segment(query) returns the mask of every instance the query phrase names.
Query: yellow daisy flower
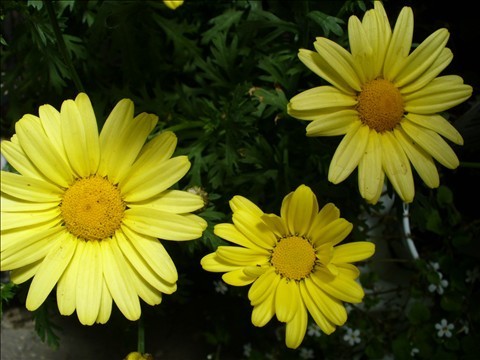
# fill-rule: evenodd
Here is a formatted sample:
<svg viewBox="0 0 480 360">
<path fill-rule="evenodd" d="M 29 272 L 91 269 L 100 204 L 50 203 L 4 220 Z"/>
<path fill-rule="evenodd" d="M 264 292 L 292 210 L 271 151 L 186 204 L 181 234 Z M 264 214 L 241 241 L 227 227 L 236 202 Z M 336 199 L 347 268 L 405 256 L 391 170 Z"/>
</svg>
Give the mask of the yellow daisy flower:
<svg viewBox="0 0 480 360">
<path fill-rule="evenodd" d="M 302 185 L 285 197 L 281 207 L 281 216 L 266 214 L 253 203 L 241 196 L 236 196 L 229 202 L 233 213 L 233 224 L 225 223 L 216 225 L 213 231 L 216 235 L 240 246 L 219 246 L 215 252 L 207 255 L 201 259 L 201 265 L 205 270 L 215 272 L 225 272 L 221 278 L 228 284 L 235 286 L 253 285 L 249 288 L 248 297 L 253 307 L 251 321 L 256 326 L 261 327 L 267 324 L 275 314 L 278 320 L 286 323 L 286 345 L 290 348 L 297 348 L 303 340 L 307 327 L 309 312 L 317 325 L 326 333 L 330 334 L 347 320 L 347 313 L 341 301 L 353 303 L 361 302 L 364 295 L 362 287 L 355 281 L 359 275 L 358 269 L 350 263 L 367 259 L 374 254 L 374 244 L 369 242 L 355 242 L 336 246 L 352 231 L 352 224 L 340 217 L 340 212 L 331 202 L 320 209 L 315 195 L 309 187 Z"/>
<path fill-rule="evenodd" d="M 314 44 L 316 52 L 304 49 L 299 49 L 299 58 L 307 67 L 332 85 L 313 88 L 294 96 L 288 104 L 288 113 L 295 118 L 312 121 L 306 128 L 307 136 L 331 136 L 344 135 L 331 161 L 328 176 L 329 181 L 335 184 L 342 182 L 358 167 L 358 181 L 360 194 L 369 202 L 376 203 L 380 196 L 386 175 L 398 195 L 406 202 L 414 201 L 414 183 L 410 162 L 427 186 L 434 188 L 439 186 L 439 175 L 433 159 L 451 170 L 459 165 L 458 158 L 443 137 L 457 144 L 463 144 L 462 136 L 440 113 L 464 101 L 471 96 L 472 87 L 464 84 L 462 78 L 454 75 L 438 76 L 453 59 L 452 51 L 445 47 L 449 36 L 447 29 L 438 29 L 409 54 L 412 43 L 413 25 L 413 13 L 410 7 L 404 7 L 399 15 L 393 33 L 381 1 L 374 1 L 374 9 L 366 12 L 362 22 L 355 16 L 350 17 L 348 27 L 351 53 L 332 41 L 319 37 Z"/>
<path fill-rule="evenodd" d="M 164 4 L 171 9 L 174 10 L 183 4 L 184 1 L 182 0 L 163 0 Z"/>
<path fill-rule="evenodd" d="M 39 116 L 26 115 L 16 123 L 16 133 L 10 141 L 1 141 L 2 154 L 19 173 L 1 172 L 1 271 L 12 270 L 11 278 L 14 283 L 22 283 L 32 278 L 26 301 L 26 308 L 33 311 L 41 305 L 55 286 L 58 307 L 61 314 L 70 316 L 75 310 L 81 323 L 86 325 L 108 322 L 112 308 L 112 299 L 128 320 L 137 320 L 141 315 L 140 298 L 150 305 L 160 304 L 163 293 L 170 294 L 176 290 L 177 272 L 173 262 L 158 238 L 179 241 L 199 238 L 207 224 L 203 219 L 190 213 L 204 206 L 201 197 L 185 191 L 166 190 L 183 177 L 190 168 L 190 162 L 186 156 L 171 157 L 176 147 L 176 136 L 171 132 L 160 133 L 145 144 L 147 138 L 159 119 L 155 115 L 142 113 L 134 118 L 133 102 L 125 98 L 119 102 L 108 117 L 99 136 L 94 111 L 87 95 L 82 93 L 73 100 L 64 101 L 59 112 L 49 104 L 39 107 Z"/>
</svg>

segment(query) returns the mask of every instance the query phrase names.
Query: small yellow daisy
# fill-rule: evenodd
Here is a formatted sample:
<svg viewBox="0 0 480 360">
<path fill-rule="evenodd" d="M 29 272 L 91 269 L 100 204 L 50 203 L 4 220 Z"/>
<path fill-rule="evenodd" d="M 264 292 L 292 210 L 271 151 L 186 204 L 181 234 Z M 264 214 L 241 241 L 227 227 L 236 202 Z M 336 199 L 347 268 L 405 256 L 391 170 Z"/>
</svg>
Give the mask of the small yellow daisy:
<svg viewBox="0 0 480 360">
<path fill-rule="evenodd" d="M 326 333 L 330 334 L 347 320 L 347 312 L 342 302 L 358 303 L 362 301 L 364 294 L 362 287 L 355 281 L 359 275 L 358 269 L 350 263 L 368 259 L 374 252 L 374 244 L 370 242 L 353 242 L 337 246 L 352 231 L 352 224 L 341 217 L 337 207 L 330 203 L 319 210 L 317 198 L 309 187 L 302 185 L 285 197 L 281 207 L 281 216 L 266 214 L 253 203 L 244 197 L 236 196 L 229 202 L 233 213 L 233 224 L 225 223 L 216 225 L 214 229 L 216 235 L 239 246 L 219 246 L 216 251 L 202 258 L 201 265 L 205 270 L 213 272 L 225 272 L 221 278 L 228 284 L 235 286 L 242 286 L 252 284 L 247 295 L 253 308 L 251 320 L 254 325 L 261 327 L 267 324 L 275 314 L 278 320 L 286 323 L 286 345 L 290 348 L 297 348 L 303 340 L 307 327 L 309 312 L 317 325 Z"/>
<path fill-rule="evenodd" d="M 434 188 L 439 186 L 439 176 L 433 158 L 447 168 L 454 169 L 459 165 L 459 160 L 443 137 L 457 144 L 463 144 L 462 136 L 440 113 L 463 102 L 472 95 L 472 87 L 464 84 L 462 78 L 454 75 L 438 76 L 453 59 L 452 51 L 445 47 L 449 37 L 448 29 L 440 29 L 433 33 L 410 54 L 413 31 L 413 13 L 410 7 L 404 7 L 399 15 L 393 33 L 381 1 L 374 1 L 374 9 L 366 12 L 362 22 L 355 16 L 350 17 L 348 27 L 351 53 L 327 38 L 317 38 L 314 44 L 316 52 L 304 49 L 299 49 L 299 58 L 307 67 L 332 85 L 313 88 L 294 96 L 288 104 L 288 113 L 295 118 L 312 121 L 306 128 L 307 136 L 330 136 L 345 135 L 332 158 L 328 174 L 328 180 L 335 184 L 342 182 L 358 167 L 358 181 L 360 194 L 369 202 L 376 203 L 380 197 L 386 175 L 398 195 L 406 202 L 414 201 L 414 183 L 410 162 L 427 186 Z"/>
<path fill-rule="evenodd" d="M 155 115 L 142 113 L 134 118 L 134 105 L 129 99 L 119 101 L 108 117 L 99 136 L 94 111 L 87 95 L 82 93 L 73 100 L 64 101 L 59 112 L 49 104 L 39 107 L 39 116 L 26 115 L 16 123 L 16 133 L 10 141 L 1 141 L 2 154 L 19 174 L 1 171 L 1 271 L 12 270 L 11 278 L 14 283 L 22 283 L 32 278 L 26 301 L 27 310 L 36 311 L 56 285 L 57 304 L 61 315 L 71 315 L 75 310 L 81 324 L 106 323 L 111 315 L 112 299 L 128 320 L 137 320 L 141 313 L 140 298 L 150 305 L 160 304 L 163 293 L 170 294 L 176 290 L 177 273 L 174 263 L 158 238 L 179 241 L 199 238 L 207 225 L 203 219 L 191 212 L 203 207 L 204 203 L 200 196 L 185 191 L 167 190 L 183 177 L 191 166 L 187 156 L 172 157 L 177 141 L 173 132 L 161 133 L 144 144 L 159 119 Z"/>
</svg>

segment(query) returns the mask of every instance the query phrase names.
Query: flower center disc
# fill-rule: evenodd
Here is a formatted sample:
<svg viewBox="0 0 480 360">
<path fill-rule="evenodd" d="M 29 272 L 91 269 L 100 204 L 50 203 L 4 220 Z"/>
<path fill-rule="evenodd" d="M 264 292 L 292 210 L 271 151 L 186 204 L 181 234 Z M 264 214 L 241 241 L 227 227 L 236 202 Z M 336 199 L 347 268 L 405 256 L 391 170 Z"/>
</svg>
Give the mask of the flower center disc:
<svg viewBox="0 0 480 360">
<path fill-rule="evenodd" d="M 126 207 L 122 199 L 118 188 L 106 179 L 98 176 L 91 176 L 93 177 L 79 179 L 69 188 L 65 192 L 61 205 L 61 213 L 68 231 L 79 238 L 87 240 L 101 240 L 111 237 L 120 226 L 123 218 Z"/>
<path fill-rule="evenodd" d="M 300 280 L 308 276 L 312 271 L 315 265 L 316 257 L 314 249 L 310 242 L 302 237 L 294 236 L 291 236 L 280 239 L 277 245 L 274 249 L 271 259 L 271 263 L 276 269 L 280 275 L 292 280 Z"/>
<path fill-rule="evenodd" d="M 402 119 L 404 112 L 403 100 L 399 90 L 389 81 L 384 79 L 375 79 L 365 84 L 357 98 L 358 103 L 356 108 L 363 123 L 378 132 L 382 132 L 392 130 Z"/>
</svg>

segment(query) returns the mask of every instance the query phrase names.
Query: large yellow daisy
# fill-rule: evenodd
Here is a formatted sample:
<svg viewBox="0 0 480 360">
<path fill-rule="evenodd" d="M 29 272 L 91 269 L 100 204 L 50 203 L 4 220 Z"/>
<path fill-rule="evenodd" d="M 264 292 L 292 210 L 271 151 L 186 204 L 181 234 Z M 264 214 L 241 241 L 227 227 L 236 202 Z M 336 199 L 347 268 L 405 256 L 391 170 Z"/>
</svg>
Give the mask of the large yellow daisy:
<svg viewBox="0 0 480 360">
<path fill-rule="evenodd" d="M 393 33 L 381 1 L 375 1 L 374 9 L 367 11 L 361 23 L 356 16 L 350 17 L 348 27 L 351 53 L 327 38 L 317 38 L 314 44 L 316 52 L 304 49 L 299 49 L 299 58 L 307 67 L 332 85 L 313 88 L 294 96 L 288 104 L 288 113 L 297 119 L 313 121 L 306 128 L 307 136 L 330 136 L 345 135 L 332 158 L 328 174 L 328 180 L 335 184 L 342 182 L 358 167 L 358 181 L 360 194 L 369 202 L 376 203 L 380 196 L 386 175 L 398 195 L 407 203 L 414 199 L 414 184 L 410 162 L 427 186 L 434 188 L 439 186 L 439 176 L 434 159 L 447 168 L 453 169 L 459 165 L 459 160 L 443 137 L 457 144 L 464 144 L 461 135 L 440 113 L 464 101 L 471 96 L 472 88 L 464 84 L 461 77 L 452 75 L 437 77 L 453 59 L 452 51 L 445 47 L 450 33 L 445 29 L 438 29 L 409 54 L 412 43 L 413 25 L 413 13 L 410 7 L 404 7 L 399 15 Z"/>
<path fill-rule="evenodd" d="M 2 154 L 19 173 L 1 172 L 1 271 L 12 270 L 11 278 L 14 283 L 22 283 L 32 278 L 26 301 L 26 308 L 33 311 L 41 305 L 55 286 L 58 307 L 61 314 L 70 316 L 75 310 L 81 324 L 106 323 L 111 315 L 112 299 L 128 320 L 137 320 L 141 313 L 140 298 L 150 305 L 160 304 L 163 293 L 170 294 L 176 290 L 177 272 L 173 262 L 158 238 L 178 241 L 199 238 L 207 224 L 201 217 L 190 213 L 204 206 L 201 197 L 185 191 L 167 190 L 186 174 L 190 166 L 187 156 L 171 157 L 176 147 L 176 136 L 171 132 L 163 132 L 144 144 L 159 119 L 153 114 L 142 113 L 134 118 L 134 105 L 129 99 L 119 101 L 108 117 L 99 136 L 95 114 L 87 94 L 80 93 L 75 100 L 64 100 L 60 111 L 49 105 L 39 107 L 39 116 L 26 115 L 16 123 L 16 133 L 10 141 L 1 141 Z"/>
<path fill-rule="evenodd" d="M 214 231 L 216 235 L 240 246 L 219 246 L 216 251 L 202 258 L 201 263 L 204 269 L 213 272 L 225 272 L 222 277 L 227 284 L 238 286 L 253 284 L 249 289 L 248 296 L 253 308 L 251 320 L 254 325 L 261 327 L 268 323 L 275 314 L 278 320 L 286 323 L 286 345 L 290 348 L 297 348 L 301 343 L 306 332 L 309 312 L 317 325 L 328 335 L 347 321 L 347 314 L 343 302 L 359 303 L 364 295 L 362 287 L 355 281 L 359 275 L 358 269 L 350 263 L 367 259 L 374 253 L 374 244 L 369 242 L 354 242 L 336 246 L 352 231 L 352 224 L 340 217 L 339 209 L 329 202 L 320 211 L 316 197 L 309 187 L 302 185 L 285 197 L 281 207 L 281 216 L 266 214 L 253 203 L 244 197 L 236 196 L 229 202 L 233 213 L 233 224 L 225 223 L 216 225 Z"/>
</svg>

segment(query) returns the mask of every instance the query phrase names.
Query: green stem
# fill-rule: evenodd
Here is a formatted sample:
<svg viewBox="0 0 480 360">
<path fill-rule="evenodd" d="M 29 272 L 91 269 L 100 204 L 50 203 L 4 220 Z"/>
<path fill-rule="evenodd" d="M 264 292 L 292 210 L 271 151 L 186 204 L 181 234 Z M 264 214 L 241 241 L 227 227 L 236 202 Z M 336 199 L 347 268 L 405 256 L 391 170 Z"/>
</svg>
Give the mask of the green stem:
<svg viewBox="0 0 480 360">
<path fill-rule="evenodd" d="M 137 351 L 141 354 L 143 355 L 145 352 L 145 329 L 144 324 L 143 317 L 141 316 L 138 321 L 138 328 L 137 347 Z"/>
<path fill-rule="evenodd" d="M 69 54 L 62 34 L 55 13 L 52 2 L 52 0 L 43 0 L 48 13 L 57 42 L 58 47 L 61 54 L 65 62 L 71 73 L 72 79 L 78 91 L 83 92 L 85 91 L 83 86 Z"/>
</svg>

